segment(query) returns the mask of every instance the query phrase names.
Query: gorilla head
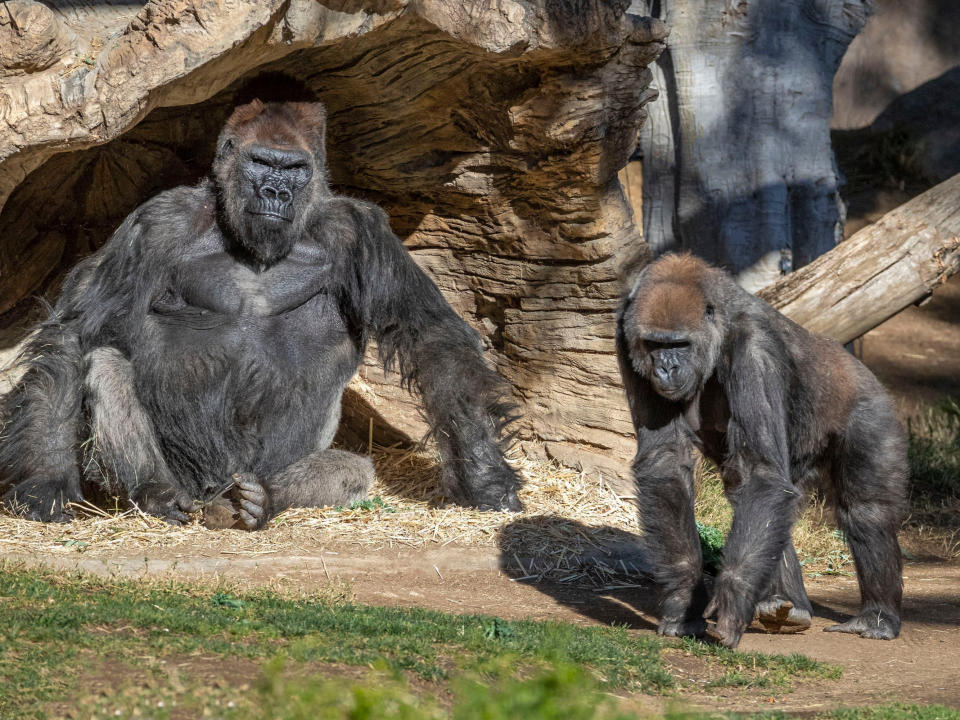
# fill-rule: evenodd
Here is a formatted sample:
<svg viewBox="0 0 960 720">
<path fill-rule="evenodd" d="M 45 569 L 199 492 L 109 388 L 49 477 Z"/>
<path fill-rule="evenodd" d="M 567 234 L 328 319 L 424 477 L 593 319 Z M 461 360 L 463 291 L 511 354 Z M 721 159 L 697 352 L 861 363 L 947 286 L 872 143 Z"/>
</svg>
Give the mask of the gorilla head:
<svg viewBox="0 0 960 720">
<path fill-rule="evenodd" d="M 303 236 L 308 208 L 316 207 L 319 198 L 330 194 L 325 163 L 325 111 L 318 102 L 265 103 L 255 99 L 235 109 L 218 139 L 213 173 L 218 192 L 218 210 L 223 224 L 236 242 L 255 263 L 263 267 L 271 266 L 286 256 L 297 238 Z"/>
<path fill-rule="evenodd" d="M 713 373 L 720 352 L 723 319 L 718 311 L 724 304 L 714 295 L 725 286 L 710 275 L 719 272 L 688 254 L 664 257 L 641 272 L 630 290 L 631 311 L 623 316 L 623 331 L 630 348 L 630 356 L 635 371 L 650 382 L 653 389 L 661 396 L 672 401 L 691 400 Z"/>
</svg>

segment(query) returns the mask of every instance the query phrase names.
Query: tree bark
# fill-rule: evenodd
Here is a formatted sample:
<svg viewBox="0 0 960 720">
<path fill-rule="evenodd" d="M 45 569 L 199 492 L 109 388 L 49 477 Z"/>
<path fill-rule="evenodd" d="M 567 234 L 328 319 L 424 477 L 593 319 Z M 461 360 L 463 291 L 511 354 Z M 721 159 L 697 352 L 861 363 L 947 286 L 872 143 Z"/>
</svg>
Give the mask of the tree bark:
<svg viewBox="0 0 960 720">
<path fill-rule="evenodd" d="M 0 309 L 0 326 L 22 319 L 24 300 L 38 294 L 53 295 L 62 270 L 97 247 L 135 206 L 165 188 L 195 181 L 209 169 L 215 139 L 241 83 L 261 70 L 283 70 L 314 88 L 329 112 L 328 154 L 333 182 L 340 191 L 373 200 L 389 211 L 393 228 L 453 305 L 481 334 L 490 360 L 512 384 L 523 414 L 518 435 L 563 461 L 626 476 L 634 441 L 612 349 L 621 257 L 643 245 L 616 174 L 633 152 L 652 92 L 648 66 L 661 51 L 667 28 L 659 21 L 626 13 L 627 0 L 152 0 L 144 5 L 58 2 L 55 6 L 12 0 L 0 7 Z M 391 442 L 399 430 L 416 439 L 426 430 L 416 402 L 370 356 L 346 408 L 364 441 L 373 418 L 376 441 Z M 45 19 L 30 37 L 22 36 L 16 19 L 30 13 Z"/>
<path fill-rule="evenodd" d="M 830 252 L 760 292 L 759 296 L 805 328 L 846 343 L 862 335 L 910 305 L 925 298 L 948 277 L 960 270 L 960 175 L 956 175 L 887 214 L 877 222 L 859 231 Z"/>
<path fill-rule="evenodd" d="M 654 83 L 666 96 L 652 108 L 652 120 L 642 129 L 644 238 L 655 252 L 686 249 L 731 271 L 746 289 L 757 290 L 830 249 L 842 238 L 843 210 L 837 192 L 838 181 L 829 136 L 833 76 L 849 43 L 866 22 L 873 0 L 648 0 L 635 0 L 634 7 L 646 8 L 672 27 L 666 50 L 656 64 Z"/>
</svg>

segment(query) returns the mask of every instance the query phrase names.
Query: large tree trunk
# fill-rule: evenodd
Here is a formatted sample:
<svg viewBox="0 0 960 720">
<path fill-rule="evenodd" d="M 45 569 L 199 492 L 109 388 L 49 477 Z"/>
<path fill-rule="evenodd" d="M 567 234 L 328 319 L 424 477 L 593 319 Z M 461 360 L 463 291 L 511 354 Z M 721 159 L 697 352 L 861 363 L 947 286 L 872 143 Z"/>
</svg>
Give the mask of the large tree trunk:
<svg viewBox="0 0 960 720">
<path fill-rule="evenodd" d="M 0 306 L 5 326 L 22 319 L 25 297 L 53 292 L 64 268 L 100 245 L 131 209 L 163 188 L 198 179 L 209 168 L 215 138 L 240 83 L 262 69 L 285 70 L 310 84 L 328 108 L 331 176 L 341 191 L 375 200 L 388 210 L 394 228 L 458 311 L 481 333 L 497 366 L 514 385 L 524 416 L 518 428 L 522 439 L 542 442 L 555 457 L 623 474 L 632 449 L 632 432 L 612 351 L 619 256 L 641 242 L 616 175 L 632 154 L 649 99 L 650 64 L 662 49 L 667 30 L 661 22 L 626 14 L 626 0 L 152 0 L 144 6 L 61 1 L 54 7 L 14 0 L 0 8 Z M 378 433 L 390 426 L 417 438 L 424 430 L 415 402 L 370 362 L 349 405 L 363 430 L 374 415 Z"/>
<path fill-rule="evenodd" d="M 838 181 L 829 136 L 833 76 L 850 41 L 865 24 L 872 0 L 648 0 L 635 0 L 634 6 L 646 7 L 672 27 L 666 50 L 656 65 L 655 83 L 664 94 L 642 132 L 644 237 L 654 251 L 686 249 L 728 269 L 751 291 L 763 287 L 795 267 L 801 267 L 834 246 L 842 236 L 843 211 L 837 192 Z"/>
<path fill-rule="evenodd" d="M 960 271 L 960 174 L 888 213 L 879 221 L 859 231 L 839 246 L 807 266 L 761 291 L 758 295 L 807 329 L 846 343 L 862 335 L 910 305 L 927 297 L 952 274 Z"/>
</svg>

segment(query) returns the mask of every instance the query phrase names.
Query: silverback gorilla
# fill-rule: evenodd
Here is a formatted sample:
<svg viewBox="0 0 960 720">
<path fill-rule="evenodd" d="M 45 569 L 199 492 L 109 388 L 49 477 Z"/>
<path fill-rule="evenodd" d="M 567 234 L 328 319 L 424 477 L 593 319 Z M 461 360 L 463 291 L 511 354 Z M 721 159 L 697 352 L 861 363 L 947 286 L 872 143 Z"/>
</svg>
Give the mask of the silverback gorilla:
<svg viewBox="0 0 960 720">
<path fill-rule="evenodd" d="M 124 496 L 148 513 L 183 523 L 197 500 L 209 501 L 232 484 L 230 500 L 238 526 L 254 529 L 285 507 L 341 504 L 365 496 L 374 474 L 369 459 L 330 448 L 340 418 L 341 396 L 370 338 L 375 338 L 384 365 L 397 364 L 405 382 L 419 391 L 441 452 L 443 490 L 454 500 L 482 508 L 519 509 L 517 476 L 504 460 L 501 437 L 513 407 L 503 400 L 504 381 L 484 364 L 477 336 L 448 304 L 391 231 L 385 213 L 374 205 L 331 194 L 327 179 L 324 108 L 316 102 L 264 103 L 256 99 L 235 109 L 218 139 L 211 180 L 161 193 L 132 212 L 105 245 L 70 271 L 52 315 L 39 326 L 25 353 L 26 375 L 6 400 L 0 458 L 0 486 L 5 504 L 33 519 L 66 520 L 70 503 L 96 493 Z"/>
<path fill-rule="evenodd" d="M 756 611 L 766 626 L 789 631 L 809 627 L 812 611 L 790 535 L 803 489 L 819 484 L 832 500 L 839 524 L 853 552 L 863 604 L 859 616 L 827 629 L 890 640 L 900 633 L 901 563 L 897 535 L 906 499 L 906 440 L 886 394 L 872 373 L 834 341 L 809 333 L 736 285 L 726 274 L 688 255 L 664 257 L 629 278 L 616 323 L 618 357 L 639 444 L 634 464 L 644 545 L 661 590 L 661 634 L 698 636 L 706 630 L 704 618 L 716 617 L 715 633 L 723 644 L 735 648 Z M 701 572 L 701 556 L 694 516 L 693 444 L 721 467 L 726 493 L 735 513 L 723 552 L 723 561 L 709 600 Z"/>
</svg>

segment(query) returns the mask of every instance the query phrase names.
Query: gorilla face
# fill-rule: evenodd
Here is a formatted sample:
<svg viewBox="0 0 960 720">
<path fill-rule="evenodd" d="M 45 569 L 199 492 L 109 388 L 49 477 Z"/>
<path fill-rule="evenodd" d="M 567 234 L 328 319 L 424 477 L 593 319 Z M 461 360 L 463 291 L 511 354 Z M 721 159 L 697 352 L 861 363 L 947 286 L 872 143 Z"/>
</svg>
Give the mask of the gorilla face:
<svg viewBox="0 0 960 720">
<path fill-rule="evenodd" d="M 701 371 L 694 360 L 695 352 L 692 346 L 690 337 L 684 333 L 654 333 L 649 334 L 641 340 L 646 353 L 649 370 L 649 379 L 655 391 L 660 395 L 670 400 L 683 400 L 691 398 L 701 386 Z"/>
<path fill-rule="evenodd" d="M 264 265 L 270 265 L 287 255 L 303 224 L 296 221 L 304 215 L 305 198 L 310 194 L 306 190 L 313 176 L 312 156 L 302 149 L 278 147 L 257 143 L 244 148 L 239 155 L 237 177 L 238 192 L 243 205 L 239 220 L 243 224 L 238 237 L 249 252 Z"/>
<path fill-rule="evenodd" d="M 623 313 L 623 330 L 630 347 L 630 358 L 636 372 L 648 380 L 656 393 L 669 400 L 679 402 L 691 400 L 701 389 L 713 373 L 718 359 L 722 334 L 721 319 L 716 309 L 718 304 L 710 294 L 712 284 L 707 267 L 687 256 L 668 256 L 641 273 L 635 284 Z"/>
<path fill-rule="evenodd" d="M 262 103 L 255 100 L 234 110 L 218 142 L 218 151 L 214 166 L 214 177 L 218 188 L 220 217 L 233 240 L 261 267 L 270 267 L 288 254 L 297 238 L 302 236 L 310 208 L 325 194 L 329 194 L 326 178 L 324 143 L 324 110 L 318 103 Z"/>
</svg>

